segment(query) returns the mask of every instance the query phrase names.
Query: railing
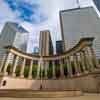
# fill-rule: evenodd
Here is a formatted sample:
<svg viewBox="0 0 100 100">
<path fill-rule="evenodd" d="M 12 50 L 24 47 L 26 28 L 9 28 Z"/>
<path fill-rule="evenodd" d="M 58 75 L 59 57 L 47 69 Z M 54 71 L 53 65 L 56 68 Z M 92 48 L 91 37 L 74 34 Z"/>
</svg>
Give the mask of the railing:
<svg viewBox="0 0 100 100">
<path fill-rule="evenodd" d="M 60 55 L 43 56 L 27 54 L 21 51 L 14 47 L 8 46 L 4 49 L 7 49 L 7 54 L 5 55 L 1 64 L 0 71 L 3 75 L 7 76 L 8 75 L 14 77 L 18 76 L 16 77 L 24 78 L 25 76 L 25 69 L 27 68 L 28 71 L 27 72 L 26 70 L 27 74 L 26 76 L 30 79 L 34 78 L 39 79 L 47 79 L 54 78 L 52 79 L 60 78 L 64 78 L 76 76 L 81 76 L 79 75 L 86 74 L 92 72 L 93 72 L 97 69 L 100 68 L 98 61 L 97 61 L 95 53 L 92 47 L 93 42 L 93 38 L 84 38 L 79 41 L 79 42 L 76 46 Z M 9 64 L 10 62 L 9 57 L 10 57 L 13 56 L 13 60 L 11 65 L 9 68 Z M 35 78 L 33 75 L 34 66 L 36 67 L 36 71 Z M 21 57 L 22 61 L 20 63 L 19 60 Z M 17 73 L 18 67 L 19 69 L 19 73 Z M 27 59 L 28 61 L 29 64 L 27 64 Z M 29 66 L 26 66 L 27 65 Z"/>
</svg>

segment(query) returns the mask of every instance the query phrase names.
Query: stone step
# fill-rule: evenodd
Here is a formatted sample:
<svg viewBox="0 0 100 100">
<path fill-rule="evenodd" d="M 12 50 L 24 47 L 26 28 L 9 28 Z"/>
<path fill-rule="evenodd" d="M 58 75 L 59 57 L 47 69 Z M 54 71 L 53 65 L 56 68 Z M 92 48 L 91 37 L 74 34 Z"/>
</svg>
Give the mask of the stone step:
<svg viewBox="0 0 100 100">
<path fill-rule="evenodd" d="M 28 90 L 0 90 L 0 97 L 6 97 L 21 98 L 52 98 L 56 97 L 54 98 L 61 97 L 68 97 L 79 96 L 83 95 L 82 91 L 78 90 L 66 90 L 62 91 L 58 90 L 59 91 L 55 90 L 49 91 L 51 90 L 47 91 L 39 90 L 40 91 Z"/>
</svg>

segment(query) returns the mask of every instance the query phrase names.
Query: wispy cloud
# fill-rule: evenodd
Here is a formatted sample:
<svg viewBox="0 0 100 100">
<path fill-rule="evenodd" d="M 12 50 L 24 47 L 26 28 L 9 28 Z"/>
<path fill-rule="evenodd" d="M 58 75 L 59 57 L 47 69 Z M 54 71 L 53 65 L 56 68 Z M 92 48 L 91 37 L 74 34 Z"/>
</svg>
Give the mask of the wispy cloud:
<svg viewBox="0 0 100 100">
<path fill-rule="evenodd" d="M 17 18 L 23 20 L 24 21 L 28 21 L 26 22 L 37 24 L 47 19 L 48 18 L 44 15 L 42 13 L 40 10 L 40 6 L 36 0 L 32 0 L 34 1 L 31 0 L 32 2 L 28 2 L 29 0 L 4 0 L 8 5 L 13 12 L 17 12 L 18 14 L 18 16 L 16 16 Z"/>
</svg>

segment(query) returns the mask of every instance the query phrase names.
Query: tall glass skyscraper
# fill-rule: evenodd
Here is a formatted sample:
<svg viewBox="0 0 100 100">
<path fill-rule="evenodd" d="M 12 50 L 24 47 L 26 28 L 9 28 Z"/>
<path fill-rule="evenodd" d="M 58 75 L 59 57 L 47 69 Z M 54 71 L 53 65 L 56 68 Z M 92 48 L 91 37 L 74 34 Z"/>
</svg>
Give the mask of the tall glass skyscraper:
<svg viewBox="0 0 100 100">
<path fill-rule="evenodd" d="M 97 8 L 100 12 L 100 0 L 93 0 L 95 5 L 96 5 Z"/>
<path fill-rule="evenodd" d="M 96 53 L 97 57 L 99 57 L 100 59 L 100 19 L 98 15 L 94 9 L 93 7 L 89 7 L 85 8 L 78 8 L 67 10 L 61 11 L 60 13 L 61 23 L 62 35 L 62 39 L 63 39 L 65 44 L 65 48 L 66 50 L 70 48 L 71 48 L 77 44 L 80 39 L 80 38 L 85 37 L 93 37 L 95 38 L 93 46 L 94 46 Z"/>
<path fill-rule="evenodd" d="M 7 22 L 4 27 L 1 33 L 0 38 L 0 59 L 2 59 L 6 51 L 4 48 L 6 46 L 11 46 L 15 47 L 24 52 L 26 52 L 27 48 L 27 42 L 29 33 L 28 35 L 28 33 L 23 27 L 16 23 L 11 22 Z M 12 55 L 10 59 L 12 60 Z"/>
</svg>

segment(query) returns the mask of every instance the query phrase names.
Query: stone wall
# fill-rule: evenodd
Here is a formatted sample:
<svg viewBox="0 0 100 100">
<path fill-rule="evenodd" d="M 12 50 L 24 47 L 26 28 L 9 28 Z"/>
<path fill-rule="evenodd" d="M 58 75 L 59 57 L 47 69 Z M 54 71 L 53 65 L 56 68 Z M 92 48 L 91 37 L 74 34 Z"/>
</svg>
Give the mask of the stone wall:
<svg viewBox="0 0 100 100">
<path fill-rule="evenodd" d="M 23 79 L 15 78 L 7 77 L 3 77 L 3 78 L 0 85 L 0 89 L 29 89 L 36 90 L 40 90 L 40 88 L 44 90 L 81 90 L 87 92 L 99 92 L 100 90 L 100 85 L 99 87 L 100 80 L 99 82 L 98 78 L 94 77 L 93 75 L 90 75 L 86 76 L 77 78 L 73 78 L 65 79 L 61 80 L 61 79 L 56 80 L 50 79 L 52 80 L 33 80 Z M 4 81 L 6 81 L 6 83 L 4 87 L 3 84 L 4 86 Z"/>
</svg>

